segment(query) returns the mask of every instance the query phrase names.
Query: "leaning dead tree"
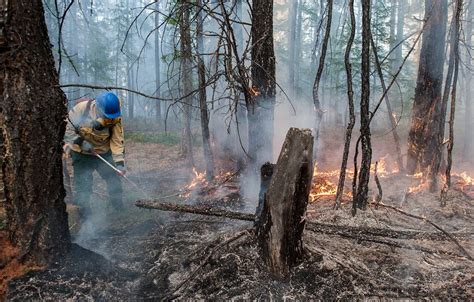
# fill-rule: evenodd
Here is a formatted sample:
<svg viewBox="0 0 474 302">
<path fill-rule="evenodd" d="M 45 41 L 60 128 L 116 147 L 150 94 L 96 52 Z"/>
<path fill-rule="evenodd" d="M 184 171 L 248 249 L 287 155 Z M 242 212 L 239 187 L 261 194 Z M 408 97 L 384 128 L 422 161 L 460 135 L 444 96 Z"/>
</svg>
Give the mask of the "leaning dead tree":
<svg viewBox="0 0 474 302">
<path fill-rule="evenodd" d="M 397 126 L 397 121 L 392 109 L 391 101 L 390 101 L 386 83 L 384 79 L 381 63 L 379 58 L 378 53 L 373 36 L 371 36 L 371 46 L 375 61 L 375 65 L 385 98 L 385 102 L 387 110 L 388 118 L 390 122 L 391 130 L 395 145 L 396 154 L 397 158 L 397 164 L 399 171 L 403 171 L 404 169 L 402 154 L 401 147 L 400 137 L 398 134 Z"/>
</svg>

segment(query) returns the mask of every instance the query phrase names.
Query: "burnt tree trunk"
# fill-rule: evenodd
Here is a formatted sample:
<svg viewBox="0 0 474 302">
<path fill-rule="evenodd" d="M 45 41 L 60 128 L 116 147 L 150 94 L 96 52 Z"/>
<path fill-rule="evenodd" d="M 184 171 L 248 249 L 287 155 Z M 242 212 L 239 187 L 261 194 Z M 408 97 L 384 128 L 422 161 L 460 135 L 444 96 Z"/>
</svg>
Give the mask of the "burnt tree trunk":
<svg viewBox="0 0 474 302">
<path fill-rule="evenodd" d="M 160 8 L 160 4 L 158 1 L 156 4 L 156 9 L 154 21 L 155 25 L 154 31 L 155 30 L 154 36 L 155 40 L 154 47 L 155 47 L 154 52 L 155 58 L 154 56 L 155 62 L 155 96 L 160 98 L 161 92 L 161 68 L 160 59 L 161 61 L 160 54 L 160 32 L 159 28 L 160 24 L 160 14 L 159 12 Z M 155 115 L 158 125 L 160 125 L 162 121 L 161 114 L 161 101 L 156 99 Z"/>
<path fill-rule="evenodd" d="M 5 186 L 7 225 L 10 241 L 21 249 L 21 260 L 44 264 L 51 262 L 54 258 L 67 252 L 70 245 L 70 237 L 67 220 L 66 206 L 64 202 L 65 192 L 63 185 L 62 164 L 62 142 L 65 130 L 65 120 L 67 111 L 65 94 L 58 87 L 58 77 L 55 67 L 44 17 L 42 1 L 17 0 L 9 2 L 9 17 L 5 26 L 6 46 L 0 48 L 0 63 L 2 67 L 0 75 L 0 105 L 5 154 L 3 168 L 3 181 Z"/>
<path fill-rule="evenodd" d="M 323 115 L 323 111 L 321 107 L 321 101 L 319 96 L 319 92 L 320 84 L 324 68 L 325 63 L 325 59 L 328 47 L 330 37 L 332 20 L 333 6 L 333 0 L 327 0 L 327 21 L 325 33 L 320 55 L 318 68 L 316 73 L 315 80 L 313 84 L 312 92 L 315 114 L 315 119 L 314 130 L 313 128 L 315 142 L 314 145 L 313 156 L 314 160 L 316 160 L 318 148 L 320 126 L 322 121 Z"/>
<path fill-rule="evenodd" d="M 461 32 L 461 20 L 463 8 L 463 0 L 457 0 L 455 7 L 455 15 L 454 17 L 451 35 L 452 35 L 450 46 L 451 50 L 450 57 L 450 65 L 454 63 L 454 71 L 451 95 L 451 100 L 449 124 L 449 138 L 447 150 L 447 165 L 445 173 L 446 181 L 441 196 L 441 205 L 445 205 L 448 190 L 451 186 L 452 155 L 454 146 L 454 128 L 456 103 L 457 89 L 457 85 L 459 73 L 459 63 L 460 59 L 459 54 L 459 41 Z M 444 127 L 443 129 L 442 128 L 444 134 Z"/>
<path fill-rule="evenodd" d="M 298 9 L 298 0 L 294 0 L 288 5 L 290 6 L 289 11 L 290 16 L 289 20 L 288 49 L 288 86 L 290 94 L 293 98 L 295 95 L 295 90 L 294 92 L 295 84 L 295 70 L 296 50 L 297 47 L 296 42 L 297 29 L 296 31 L 297 23 Z"/>
<path fill-rule="evenodd" d="M 351 30 L 349 38 L 347 44 L 345 52 L 345 56 L 344 60 L 345 64 L 347 88 L 348 101 L 349 113 L 349 122 L 346 129 L 344 146 L 343 155 L 337 189 L 336 198 L 336 207 L 339 207 L 342 198 L 344 193 L 344 189 L 347 165 L 353 129 L 355 124 L 355 119 L 354 96 L 352 74 L 352 65 L 350 61 L 351 52 L 355 36 L 356 28 L 356 22 L 354 8 L 354 0 L 349 0 L 349 7 Z"/>
<path fill-rule="evenodd" d="M 180 33 L 181 67 L 181 75 L 182 97 L 184 97 L 183 104 L 184 110 L 184 124 L 182 142 L 182 153 L 189 167 L 194 167 L 194 162 L 192 146 L 191 121 L 192 115 L 192 105 L 193 99 L 190 95 L 192 91 L 192 75 L 191 65 L 192 53 L 190 29 L 190 11 L 191 7 L 187 0 L 180 0 L 179 4 L 180 6 L 180 12 L 179 10 L 180 19 L 179 23 Z"/>
<path fill-rule="evenodd" d="M 370 52 L 371 30 L 370 26 L 371 18 L 371 12 L 370 0 L 362 0 L 362 50 L 361 83 L 361 100 L 360 104 L 361 126 L 360 124 L 361 130 L 360 138 L 362 154 L 360 173 L 357 176 L 357 169 L 354 169 L 354 184 L 358 177 L 358 186 L 353 198 L 353 214 L 355 214 L 356 208 L 365 209 L 368 202 L 368 186 L 370 178 L 370 168 L 372 155 L 371 142 L 370 122 L 371 118 L 369 109 L 370 101 Z M 357 159 L 357 149 L 354 162 L 356 165 Z"/>
<path fill-rule="evenodd" d="M 254 167 L 272 159 L 273 153 L 274 113 L 276 89 L 276 78 L 275 57 L 273 39 L 273 0 L 252 1 L 252 17 L 251 38 L 254 43 L 251 52 L 252 61 L 251 68 L 252 84 L 255 92 L 252 102 L 247 102 L 249 141 L 249 154 Z"/>
<path fill-rule="evenodd" d="M 202 57 L 204 41 L 203 40 L 203 24 L 201 8 L 202 5 L 201 0 L 197 0 L 196 4 L 197 23 L 196 30 L 197 40 L 196 38 L 197 48 L 197 54 L 196 56 L 197 60 L 199 84 L 199 99 L 200 107 L 201 125 L 203 144 L 204 156 L 206 163 L 206 178 L 211 181 L 214 177 L 214 165 L 213 154 L 210 139 L 209 120 L 209 116 L 207 103 L 206 82 L 205 65 Z"/>
<path fill-rule="evenodd" d="M 441 102 L 444 64 L 444 55 L 447 15 L 447 0 L 425 0 L 425 17 L 426 23 L 423 35 L 416 89 L 412 113 L 412 118 L 408 141 L 407 163 L 406 168 L 408 173 L 412 174 L 415 173 L 418 167 L 423 171 L 427 171 L 430 166 L 435 150 L 426 146 L 429 142 L 436 139 L 439 128 L 427 129 L 431 119 L 440 117 L 443 113 L 441 111 Z"/>
<path fill-rule="evenodd" d="M 303 256 L 303 245 L 302 236 L 305 224 L 305 215 L 310 191 L 313 172 L 312 150 L 313 146 L 313 137 L 310 129 L 302 130 L 291 128 L 288 132 L 277 163 L 273 169 L 270 184 L 267 192 L 263 194 L 264 202 L 262 211 L 258 219 L 257 230 L 258 240 L 263 258 L 270 270 L 276 277 L 283 278 L 287 276 L 291 267 L 297 264 Z"/>
<path fill-rule="evenodd" d="M 457 16 L 452 18 L 450 29 L 450 53 L 448 63 L 448 68 L 444 85 L 444 89 L 441 101 L 442 102 L 433 104 L 429 111 L 429 120 L 426 127 L 425 134 L 425 140 L 422 161 L 425 161 L 428 168 L 429 166 L 427 179 L 429 184 L 429 188 L 432 193 L 438 190 L 438 175 L 443 157 L 445 134 L 445 127 L 448 103 L 449 103 L 449 96 L 455 72 L 456 49 L 455 48 L 457 36 L 456 19 L 461 17 Z"/>
<path fill-rule="evenodd" d="M 303 22 L 302 18 L 303 8 L 304 10 L 302 1 L 299 1 L 297 17 L 295 40 L 296 47 L 295 50 L 295 60 L 294 64 L 295 78 L 295 82 L 293 90 L 295 91 L 294 96 L 297 100 L 301 98 L 301 77 L 300 66 L 301 60 L 300 62 L 302 51 L 302 33 L 303 29 L 302 28 Z"/>
<path fill-rule="evenodd" d="M 467 139 L 470 132 L 474 127 L 473 110 L 471 94 L 472 90 L 471 83 L 472 85 L 472 74 L 471 72 L 473 64 L 472 63 L 471 51 L 466 48 L 465 51 L 464 61 L 466 65 L 464 92 L 465 107 L 464 124 L 464 129 L 465 135 L 463 150 L 463 157 L 472 161 L 471 155 L 474 150 L 474 140 L 470 139 Z M 465 25 L 464 24 L 465 44 L 468 45 L 472 45 L 472 41 L 474 16 L 474 2 L 470 1 L 466 8 L 467 10 Z"/>
</svg>

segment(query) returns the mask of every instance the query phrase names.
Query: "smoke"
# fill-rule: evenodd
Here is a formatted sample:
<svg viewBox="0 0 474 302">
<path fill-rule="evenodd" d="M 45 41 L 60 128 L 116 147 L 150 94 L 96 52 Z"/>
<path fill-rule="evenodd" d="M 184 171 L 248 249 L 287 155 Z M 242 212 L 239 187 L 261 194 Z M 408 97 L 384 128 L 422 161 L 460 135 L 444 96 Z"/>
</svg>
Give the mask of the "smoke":
<svg viewBox="0 0 474 302">
<path fill-rule="evenodd" d="M 100 239 L 100 232 L 106 228 L 108 224 L 108 218 L 105 209 L 102 205 L 94 205 L 91 209 L 91 213 L 86 216 L 84 221 L 81 224 L 81 226 L 78 232 L 74 238 L 74 242 L 85 248 L 86 248 L 102 255 L 108 259 L 111 259 L 106 245 L 106 241 Z"/>
</svg>

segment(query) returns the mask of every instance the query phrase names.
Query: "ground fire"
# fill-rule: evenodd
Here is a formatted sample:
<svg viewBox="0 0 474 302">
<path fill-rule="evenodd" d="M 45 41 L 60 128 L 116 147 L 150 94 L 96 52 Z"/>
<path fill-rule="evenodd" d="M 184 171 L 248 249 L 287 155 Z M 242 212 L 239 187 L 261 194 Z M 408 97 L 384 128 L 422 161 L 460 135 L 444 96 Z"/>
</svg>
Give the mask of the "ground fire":
<svg viewBox="0 0 474 302">
<path fill-rule="evenodd" d="M 0 0 L 0 301 L 283 301 L 436 300 L 474 301 L 474 124 L 473 71 L 474 1 L 458 0 L 332 0 L 316 1 L 294 0 L 164 0 L 158 1 Z"/>
</svg>

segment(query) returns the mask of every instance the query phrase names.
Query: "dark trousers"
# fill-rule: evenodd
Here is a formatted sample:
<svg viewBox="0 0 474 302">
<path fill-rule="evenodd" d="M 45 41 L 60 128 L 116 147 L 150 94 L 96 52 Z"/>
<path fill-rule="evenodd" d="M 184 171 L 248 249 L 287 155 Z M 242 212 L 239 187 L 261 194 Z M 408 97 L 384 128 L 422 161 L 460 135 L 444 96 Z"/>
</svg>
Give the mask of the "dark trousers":
<svg viewBox="0 0 474 302">
<path fill-rule="evenodd" d="M 93 172 L 97 171 L 102 178 L 106 181 L 110 202 L 115 209 L 120 209 L 123 207 L 122 198 L 122 187 L 121 180 L 117 173 L 103 162 L 97 157 L 92 155 L 86 155 L 75 152 L 72 152 L 72 159 L 74 174 L 74 187 L 76 192 L 75 203 L 80 206 L 86 209 L 90 207 L 89 202 L 92 194 L 93 182 Z M 100 155 L 106 160 L 113 165 L 115 165 L 112 156 L 111 152 Z"/>
</svg>

